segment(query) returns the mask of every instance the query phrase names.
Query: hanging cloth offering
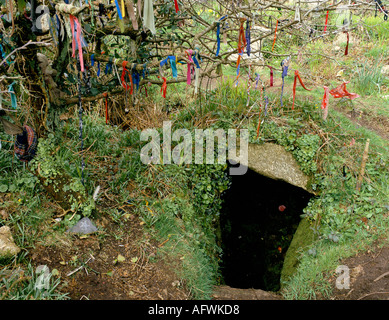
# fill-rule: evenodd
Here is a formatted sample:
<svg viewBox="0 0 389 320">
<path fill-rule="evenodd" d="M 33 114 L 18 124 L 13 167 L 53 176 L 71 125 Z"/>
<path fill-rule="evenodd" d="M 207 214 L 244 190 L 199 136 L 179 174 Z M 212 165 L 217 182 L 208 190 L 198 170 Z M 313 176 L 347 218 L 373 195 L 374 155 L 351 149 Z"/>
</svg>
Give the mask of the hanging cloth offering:
<svg viewBox="0 0 389 320">
<path fill-rule="evenodd" d="M 187 63 L 187 85 L 190 85 L 191 83 L 191 73 L 193 69 L 193 65 L 191 63 Z M 186 50 L 186 54 L 190 62 L 193 62 L 192 55 L 193 51 L 190 49 L 188 50 Z"/>
<path fill-rule="evenodd" d="M 75 58 L 76 44 L 77 41 L 77 47 L 79 54 L 79 58 L 80 62 L 81 72 L 84 72 L 84 63 L 82 49 L 82 48 L 81 25 L 76 17 L 72 15 L 69 15 L 70 22 L 72 33 L 72 57 Z"/>
<path fill-rule="evenodd" d="M 348 81 L 341 84 L 341 85 L 334 89 L 330 90 L 329 94 L 330 93 L 334 98 L 340 98 L 347 97 L 351 100 L 360 97 L 358 94 L 354 93 L 349 93 L 346 88 L 346 84 L 347 84 L 350 82 Z"/>
<path fill-rule="evenodd" d="M 163 79 L 163 83 L 161 87 L 161 91 L 163 98 L 166 98 L 167 82 L 167 80 L 164 76 L 162 79 Z"/>
<path fill-rule="evenodd" d="M 251 43 L 251 37 L 250 26 L 250 22 L 251 21 L 247 20 L 246 25 L 246 32 L 245 36 L 246 36 L 247 45 L 246 52 L 247 50 L 247 55 L 250 56 L 251 50 L 250 41 Z"/>
<path fill-rule="evenodd" d="M 133 85 L 132 76 L 131 76 L 129 71 L 126 67 L 128 61 L 123 61 L 122 66 L 123 68 L 121 76 L 121 81 L 122 85 L 125 89 L 126 91 L 129 89 L 131 89 L 130 92 L 131 95 L 133 92 Z M 125 79 L 126 74 L 126 72 L 128 76 L 129 74 L 129 80 L 130 78 L 131 85 L 128 85 Z"/>
<path fill-rule="evenodd" d="M 137 20 L 135 16 L 135 13 L 133 5 L 132 0 L 128 0 L 130 1 L 126 1 L 127 9 L 128 14 L 131 20 L 132 24 L 134 30 L 138 30 L 139 28 Z"/>
<path fill-rule="evenodd" d="M 197 94 L 198 90 L 199 83 L 200 69 L 199 61 L 197 60 L 201 59 L 200 56 L 199 52 L 199 48 L 197 47 L 196 46 L 195 51 L 193 56 L 193 60 L 194 62 L 196 67 L 195 68 L 195 92 L 193 93 Z"/>
<path fill-rule="evenodd" d="M 12 109 L 16 110 L 17 106 L 17 100 L 16 96 L 14 92 L 13 86 L 15 83 L 16 82 L 12 82 L 10 86 L 9 84 L 8 91 L 10 94 L 11 99 L 11 103 Z"/>
<path fill-rule="evenodd" d="M 275 45 L 277 32 L 278 25 L 278 21 L 277 19 L 276 24 L 275 30 L 273 43 L 272 48 L 272 52 L 273 50 Z"/>
<path fill-rule="evenodd" d="M 287 75 L 289 64 L 289 57 L 285 59 L 281 62 L 282 70 L 282 86 L 281 95 L 280 99 L 281 107 L 283 106 L 283 100 L 282 102 L 283 95 L 284 83 L 284 79 Z"/>
<path fill-rule="evenodd" d="M 348 54 L 349 39 L 349 35 L 348 31 L 345 31 L 345 32 L 347 36 L 347 41 L 344 55 L 347 56 Z"/>
<path fill-rule="evenodd" d="M 153 0 L 145 0 L 144 4 L 143 17 L 143 23 L 144 27 L 150 30 L 153 35 L 157 34 L 156 33 L 155 24 L 154 12 L 153 5 Z"/>
<path fill-rule="evenodd" d="M 327 10 L 325 22 L 325 25 L 323 33 L 325 33 L 327 29 L 328 19 L 329 14 L 329 10 Z"/>
<path fill-rule="evenodd" d="M 292 110 L 294 110 L 294 106 L 296 91 L 297 79 L 298 79 L 301 85 L 305 90 L 309 91 L 313 90 L 311 89 L 306 88 L 302 81 L 300 76 L 298 70 L 295 70 L 294 84 L 293 87 L 293 99 Z"/>
<path fill-rule="evenodd" d="M 325 86 L 323 86 L 324 90 L 323 100 L 322 101 L 321 108 L 323 111 L 323 119 L 326 120 L 328 114 L 328 110 L 329 94 L 329 88 Z"/>
<path fill-rule="evenodd" d="M 222 17 L 217 22 L 217 34 L 216 32 L 217 40 L 217 45 L 216 58 L 219 54 L 220 50 L 220 25 L 221 21 L 225 19 L 228 16 L 226 15 Z"/>
<path fill-rule="evenodd" d="M 177 14 L 179 10 L 178 1 L 177 0 L 174 0 L 175 10 L 175 11 Z"/>
<path fill-rule="evenodd" d="M 246 20 L 246 18 L 240 18 L 240 27 L 239 31 L 238 46 L 238 52 L 239 54 L 243 53 L 244 49 L 244 48 L 247 44 L 245 36 L 244 28 L 243 25 Z"/>
<path fill-rule="evenodd" d="M 36 132 L 30 126 L 24 125 L 23 128 L 23 132 L 16 136 L 16 140 L 14 146 L 14 150 L 15 154 L 20 161 L 24 162 L 28 162 L 33 159 L 36 153 L 37 146 L 38 142 L 38 138 Z"/>
<path fill-rule="evenodd" d="M 115 3 L 119 18 L 121 21 L 123 18 L 123 17 L 120 6 L 118 2 L 118 0 L 115 0 Z"/>
</svg>

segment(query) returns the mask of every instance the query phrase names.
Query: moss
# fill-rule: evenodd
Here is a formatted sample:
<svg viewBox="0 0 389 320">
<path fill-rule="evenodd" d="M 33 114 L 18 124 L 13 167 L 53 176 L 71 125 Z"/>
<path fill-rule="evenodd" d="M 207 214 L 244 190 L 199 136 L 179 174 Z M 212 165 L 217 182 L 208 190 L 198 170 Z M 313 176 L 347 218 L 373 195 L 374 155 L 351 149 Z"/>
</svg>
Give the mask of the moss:
<svg viewBox="0 0 389 320">
<path fill-rule="evenodd" d="M 296 271 L 298 266 L 299 260 L 299 254 L 302 248 L 309 246 L 315 239 L 315 235 L 313 231 L 310 227 L 310 223 L 308 219 L 303 218 L 300 222 L 285 256 L 283 267 L 281 273 L 281 287 L 284 282 L 288 281 L 291 277 Z"/>
</svg>

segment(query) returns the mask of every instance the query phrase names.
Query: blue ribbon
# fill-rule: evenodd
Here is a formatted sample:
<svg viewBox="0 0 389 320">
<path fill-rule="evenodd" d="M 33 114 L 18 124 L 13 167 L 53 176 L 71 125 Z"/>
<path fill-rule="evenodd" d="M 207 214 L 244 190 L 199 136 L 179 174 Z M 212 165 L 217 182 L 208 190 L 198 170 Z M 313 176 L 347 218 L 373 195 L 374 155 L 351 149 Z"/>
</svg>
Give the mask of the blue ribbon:
<svg viewBox="0 0 389 320">
<path fill-rule="evenodd" d="M 220 22 L 217 22 L 217 45 L 216 58 L 219 54 L 220 48 Z"/>
<path fill-rule="evenodd" d="M 118 12 L 118 15 L 121 20 L 123 19 L 121 11 L 119 4 L 117 0 L 115 0 L 116 7 Z"/>
<path fill-rule="evenodd" d="M 247 48 L 247 55 L 250 56 L 251 50 L 250 43 L 251 39 L 250 24 L 249 20 L 247 20 L 246 25 L 246 34 L 245 34 L 247 45 L 246 50 Z"/>
<path fill-rule="evenodd" d="M 100 74 L 100 63 L 98 60 L 98 66 L 97 75 L 99 78 Z"/>
<path fill-rule="evenodd" d="M 255 89 L 257 89 L 258 84 L 260 77 L 260 76 L 257 72 L 256 74 L 256 84 Z"/>
<path fill-rule="evenodd" d="M 283 66 L 282 77 L 282 88 L 280 102 L 282 107 L 283 105 L 283 100 L 282 102 L 283 95 L 284 83 L 284 79 L 286 75 L 287 77 L 288 67 L 289 66 Z"/>
<path fill-rule="evenodd" d="M 10 94 L 11 98 L 11 100 L 12 108 L 15 109 L 17 108 L 17 101 L 16 96 L 13 91 L 13 86 L 15 83 L 16 82 L 11 82 L 13 83 L 9 86 L 8 90 Z"/>
<path fill-rule="evenodd" d="M 140 74 L 136 71 L 132 73 L 132 78 L 133 84 L 137 85 L 136 86 L 136 90 L 139 90 L 140 76 Z"/>
<path fill-rule="evenodd" d="M 91 66 L 94 66 L 95 61 L 94 58 L 94 54 L 92 54 L 91 57 Z"/>
<path fill-rule="evenodd" d="M 165 65 L 169 61 L 170 61 L 170 65 L 172 69 L 173 78 L 177 78 L 178 74 L 177 75 L 176 58 L 175 56 L 168 56 L 168 57 L 160 62 L 160 65 L 161 67 Z"/>
<path fill-rule="evenodd" d="M 178 74 L 177 72 L 176 61 L 176 57 L 174 56 L 169 56 L 171 68 L 172 70 L 173 78 L 177 78 Z"/>
<path fill-rule="evenodd" d="M 112 71 L 112 62 L 108 62 L 105 69 L 105 74 L 111 73 Z"/>
</svg>

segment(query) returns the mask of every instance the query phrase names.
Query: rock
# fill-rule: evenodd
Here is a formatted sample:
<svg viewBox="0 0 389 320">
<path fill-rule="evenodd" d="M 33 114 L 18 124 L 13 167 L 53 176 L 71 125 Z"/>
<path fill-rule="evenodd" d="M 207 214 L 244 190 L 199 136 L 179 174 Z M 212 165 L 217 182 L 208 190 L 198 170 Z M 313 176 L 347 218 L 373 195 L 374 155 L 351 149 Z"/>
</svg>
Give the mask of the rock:
<svg viewBox="0 0 389 320">
<path fill-rule="evenodd" d="M 286 253 L 283 266 L 281 273 L 281 285 L 285 282 L 289 280 L 296 271 L 298 266 L 299 260 L 299 250 L 310 245 L 315 239 L 315 235 L 313 231 L 310 227 L 310 223 L 307 218 L 303 218 L 300 222 L 294 235 L 291 243 Z M 316 256 L 316 250 L 311 250 L 310 254 L 314 253 Z"/>
<path fill-rule="evenodd" d="M 347 42 L 347 34 L 342 32 L 339 32 L 333 42 L 333 46 L 344 46 Z M 355 43 L 354 42 L 354 38 L 350 33 L 349 35 L 349 44 Z"/>
<path fill-rule="evenodd" d="M 249 143 L 248 148 L 248 167 L 252 170 L 264 176 L 277 180 L 282 180 L 295 186 L 300 187 L 309 192 L 313 193 L 308 186 L 309 184 L 310 177 L 306 175 L 301 171 L 299 166 L 292 154 L 286 151 L 284 147 L 271 143 L 265 143 L 261 145 Z M 228 160 L 233 160 L 239 162 L 238 158 L 231 158 Z"/>
<path fill-rule="evenodd" d="M 381 74 L 386 75 L 384 76 L 388 76 L 389 74 L 389 65 L 386 65 L 382 67 L 381 70 Z"/>
<path fill-rule="evenodd" d="M 83 234 L 89 234 L 98 231 L 97 227 L 93 224 L 93 222 L 87 217 L 85 217 L 83 218 L 77 222 L 78 223 L 68 230 L 66 231 L 70 233 Z"/>
<path fill-rule="evenodd" d="M 0 228 L 0 257 L 2 258 L 11 257 L 18 254 L 21 250 L 14 242 L 12 235 L 8 226 L 4 226 Z"/>
</svg>

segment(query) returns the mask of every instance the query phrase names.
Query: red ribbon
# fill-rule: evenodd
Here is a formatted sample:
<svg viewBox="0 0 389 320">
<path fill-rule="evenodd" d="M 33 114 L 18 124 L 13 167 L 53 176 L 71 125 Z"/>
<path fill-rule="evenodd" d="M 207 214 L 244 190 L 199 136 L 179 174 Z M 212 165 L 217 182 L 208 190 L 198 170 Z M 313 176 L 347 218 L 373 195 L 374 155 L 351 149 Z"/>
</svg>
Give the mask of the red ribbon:
<svg viewBox="0 0 389 320">
<path fill-rule="evenodd" d="M 178 4 L 177 0 L 174 0 L 175 8 L 176 14 L 179 10 Z"/>
<path fill-rule="evenodd" d="M 273 70 L 271 66 L 267 65 L 268 68 L 270 68 L 270 87 L 274 86 L 273 85 Z"/>
<path fill-rule="evenodd" d="M 128 61 L 123 61 L 122 65 L 123 69 L 121 76 L 121 79 L 122 85 L 126 90 L 131 89 L 130 94 L 134 93 L 133 92 L 133 85 L 132 78 L 131 74 L 130 74 L 128 69 L 126 69 L 126 64 L 127 66 Z M 131 85 L 128 85 L 126 81 L 125 82 L 125 77 L 126 71 L 129 75 L 129 77 Z"/>
<path fill-rule="evenodd" d="M 329 88 L 325 86 L 323 86 L 324 90 L 324 94 L 321 106 L 321 109 L 326 109 L 328 105 L 329 99 Z"/>
<path fill-rule="evenodd" d="M 105 109 L 106 113 L 105 111 L 106 124 L 108 124 L 109 119 L 108 110 L 108 98 L 107 100 L 108 94 L 106 93 L 107 92 L 103 93 L 103 95 L 105 98 Z"/>
<path fill-rule="evenodd" d="M 277 19 L 276 24 L 275 31 L 273 43 L 272 48 L 272 52 L 273 50 L 275 45 L 276 39 L 277 29 L 278 25 L 278 21 Z"/>
<path fill-rule="evenodd" d="M 324 31 L 323 32 L 325 33 L 327 28 L 328 20 L 329 10 L 327 10 L 325 24 Z"/>
<path fill-rule="evenodd" d="M 295 70 L 294 84 L 293 87 L 293 101 L 292 110 L 294 110 L 295 95 L 296 93 L 297 79 L 298 79 L 301 85 L 305 90 L 309 91 L 313 90 L 311 89 L 306 88 L 302 81 L 300 76 L 298 70 Z"/>
<path fill-rule="evenodd" d="M 344 53 L 345 56 L 348 55 L 348 51 L 349 39 L 349 34 L 346 30 L 345 32 L 347 35 L 347 42 L 345 50 L 345 55 Z"/>
<path fill-rule="evenodd" d="M 353 99 L 360 97 L 358 94 L 354 93 L 349 93 L 346 88 L 346 84 L 347 84 L 350 82 L 348 81 L 341 84 L 341 85 L 336 88 L 329 91 L 329 92 L 334 98 L 338 98 L 347 97 L 352 100 Z"/>
<path fill-rule="evenodd" d="M 244 49 L 244 46 L 245 48 L 247 44 L 245 34 L 243 25 L 246 20 L 246 18 L 240 18 L 240 27 L 238 43 L 238 53 L 243 53 Z"/>
<path fill-rule="evenodd" d="M 323 86 L 324 90 L 324 94 L 321 106 L 321 110 L 322 108 L 324 111 L 323 115 L 323 119 L 326 120 L 328 114 L 328 110 L 329 94 L 329 88 L 325 86 Z"/>
<path fill-rule="evenodd" d="M 167 81 L 168 80 L 164 77 L 162 77 L 163 81 L 163 83 L 161 87 L 162 96 L 165 98 L 166 98 Z"/>
</svg>

